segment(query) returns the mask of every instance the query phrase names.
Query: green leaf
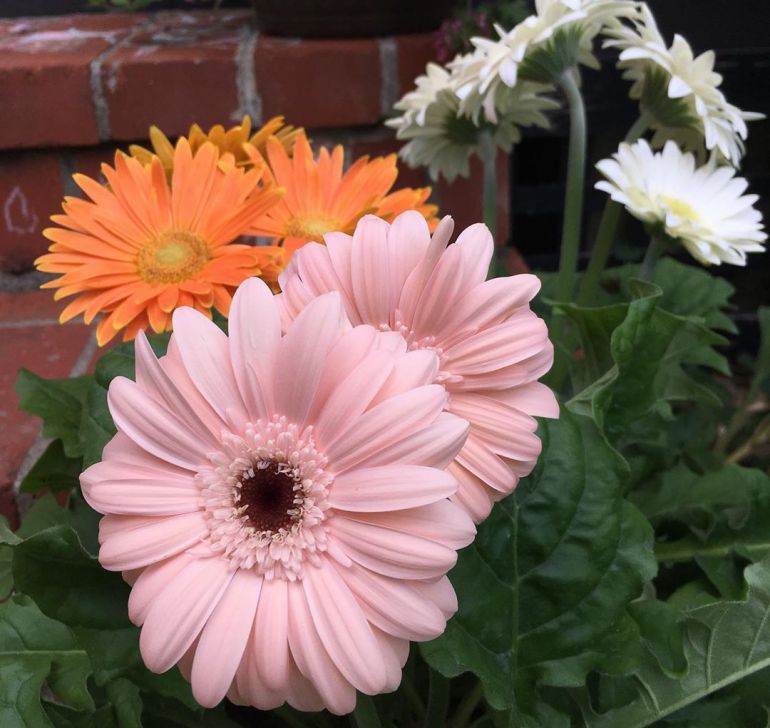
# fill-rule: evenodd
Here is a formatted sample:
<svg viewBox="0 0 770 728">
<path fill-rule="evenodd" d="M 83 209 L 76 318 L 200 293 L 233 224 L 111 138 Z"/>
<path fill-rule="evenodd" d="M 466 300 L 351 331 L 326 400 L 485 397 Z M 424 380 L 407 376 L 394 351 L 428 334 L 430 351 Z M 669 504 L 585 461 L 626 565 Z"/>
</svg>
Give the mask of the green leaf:
<svg viewBox="0 0 770 728">
<path fill-rule="evenodd" d="M 143 704 L 140 695 L 139 688 L 124 678 L 120 678 L 109 683 L 106 687 L 107 695 L 113 707 L 118 728 L 143 728 L 141 719 Z"/>
<path fill-rule="evenodd" d="M 83 403 L 92 378 L 90 375 L 67 379 L 45 379 L 25 369 L 20 369 L 15 387 L 20 399 L 19 408 L 43 419 L 43 436 L 51 438 L 58 438 L 62 440 L 64 450 L 68 457 L 77 457 L 82 455 L 79 434 Z"/>
<path fill-rule="evenodd" d="M 0 515 L 0 544 L 7 544 L 13 546 L 21 542 L 22 539 L 17 535 L 13 533 L 8 525 L 8 521 L 4 516 Z"/>
<path fill-rule="evenodd" d="M 139 649 L 139 629 L 135 627 L 107 630 L 99 630 L 77 627 L 73 628 L 79 643 L 87 652 L 92 666 L 94 681 L 100 688 L 116 679 L 128 676 L 137 669 L 143 670 Z"/>
<path fill-rule="evenodd" d="M 33 598 L 46 614 L 69 625 L 100 629 L 112 629 L 130 626 L 127 614 L 128 587 L 118 575 L 105 571 L 94 556 L 85 551 L 75 531 L 69 525 L 59 525 L 36 533 L 14 548 L 13 574 L 16 587 Z"/>
<path fill-rule="evenodd" d="M 51 724 L 41 706 L 40 692 L 45 682 L 60 702 L 77 710 L 92 711 L 95 706 L 86 686 L 90 666 L 87 655 L 78 645 L 72 632 L 64 625 L 45 616 L 27 596 L 16 596 L 0 605 L 0 724 L 5 728 L 40 728 Z"/>
<path fill-rule="evenodd" d="M 0 545 L 0 602 L 4 601 L 11 593 L 13 589 L 13 579 L 12 570 L 13 552 L 11 547 L 4 545 Z"/>
<path fill-rule="evenodd" d="M 641 728 L 744 678 L 770 665 L 770 560 L 766 559 L 745 569 L 747 588 L 746 598 L 739 601 L 725 600 L 683 609 L 686 630 L 685 650 L 689 669 L 684 677 L 672 677 L 664 673 L 653 656 L 647 652 L 641 667 L 634 676 L 636 696 L 632 701 L 601 713 L 587 709 L 584 715 L 588 728 Z"/>
<path fill-rule="evenodd" d="M 84 469 L 99 461 L 104 447 L 115 434 L 116 430 L 107 403 L 107 390 L 112 379 L 119 376 L 135 379 L 135 357 L 133 341 L 117 346 L 98 361 L 92 385 L 87 392 L 81 421 L 79 427 L 79 435 L 83 456 Z M 148 336 L 149 343 L 158 356 L 165 354 L 170 334 Z"/>
<path fill-rule="evenodd" d="M 583 381 L 596 379 L 569 403 L 574 411 L 593 416 L 610 441 L 617 446 L 633 432 L 632 427 L 649 415 L 670 416 L 670 404 L 679 401 L 702 400 L 719 403 L 714 394 L 690 376 L 684 367 L 705 366 L 724 373 L 728 371 L 726 360 L 712 348 L 716 345 L 725 343 L 725 339 L 695 319 L 674 315 L 659 308 L 662 291 L 656 285 L 632 280 L 631 287 L 636 298 L 628 304 L 621 304 L 600 308 L 585 308 L 574 305 L 559 306 L 577 327 L 587 363 Z"/>
<path fill-rule="evenodd" d="M 531 699 L 533 683 L 561 686 L 582 684 L 588 671 L 595 669 L 632 670 L 638 655 L 639 631 L 627 612 L 628 603 L 641 592 L 643 582 L 655 573 L 650 527 L 636 508 L 621 497 L 628 474 L 624 461 L 607 444 L 591 420 L 563 411 L 561 419 L 542 424 L 543 454 L 533 474 L 521 482 L 514 496 L 502 501 L 479 528 L 475 543 L 462 551 L 451 577 L 459 598 L 459 609 L 443 636 L 420 647 L 430 666 L 450 678 L 468 670 L 480 677 L 488 703 L 495 709 L 510 709 L 515 701 L 521 705 Z"/>
<path fill-rule="evenodd" d="M 50 443 L 43 454 L 32 467 L 22 481 L 19 488 L 20 492 L 33 494 L 45 490 L 52 492 L 66 491 L 77 487 L 79 475 L 82 470 L 82 460 L 78 458 L 71 458 L 66 455 L 62 441 L 57 439 Z"/>
<path fill-rule="evenodd" d="M 31 536 L 54 526 L 71 524 L 71 517 L 69 511 L 65 508 L 61 507 L 52 495 L 47 494 L 35 500 L 31 508 L 24 517 L 20 526 L 16 532 L 16 536 L 21 537 L 16 543 Z"/>
<path fill-rule="evenodd" d="M 663 473 L 660 483 L 652 483 L 649 487 L 637 489 L 630 497 L 649 519 L 655 522 L 663 520 L 685 522 L 693 525 L 703 532 L 710 530 L 719 519 L 739 527 L 745 520 L 753 506 L 763 503 L 770 505 L 770 477 L 758 469 L 744 467 L 734 464 L 729 464 L 717 470 L 701 474 L 695 472 L 682 462 Z"/>
<path fill-rule="evenodd" d="M 733 322 L 725 312 L 731 307 L 730 300 L 735 291 L 734 287 L 724 279 L 711 274 L 701 266 L 686 265 L 671 258 L 667 257 L 660 260 L 656 267 L 653 281 L 662 291 L 660 307 L 664 310 L 682 317 L 698 317 L 707 327 L 735 334 L 738 330 Z M 624 295 L 628 295 L 632 280 L 638 276 L 639 265 L 627 265 L 607 270 L 602 277 L 603 287 L 621 289 Z"/>
<path fill-rule="evenodd" d="M 83 467 L 86 468 L 101 460 L 102 452 L 105 446 L 117 432 L 108 408 L 107 390 L 94 380 L 89 390 L 83 412 L 83 416 L 80 427 L 80 438 L 83 451 Z"/>
</svg>

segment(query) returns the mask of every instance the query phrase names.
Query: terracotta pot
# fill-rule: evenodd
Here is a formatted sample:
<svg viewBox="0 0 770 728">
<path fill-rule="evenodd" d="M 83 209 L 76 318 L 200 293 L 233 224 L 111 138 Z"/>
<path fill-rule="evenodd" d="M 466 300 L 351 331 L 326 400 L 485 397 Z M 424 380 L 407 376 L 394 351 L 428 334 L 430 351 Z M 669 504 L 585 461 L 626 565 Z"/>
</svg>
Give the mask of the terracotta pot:
<svg viewBox="0 0 770 728">
<path fill-rule="evenodd" d="M 256 23 L 259 30 L 269 35 L 311 38 L 334 37 L 366 37 L 431 31 L 437 28 L 453 7 L 455 0 L 252 0 L 256 15 Z"/>
</svg>

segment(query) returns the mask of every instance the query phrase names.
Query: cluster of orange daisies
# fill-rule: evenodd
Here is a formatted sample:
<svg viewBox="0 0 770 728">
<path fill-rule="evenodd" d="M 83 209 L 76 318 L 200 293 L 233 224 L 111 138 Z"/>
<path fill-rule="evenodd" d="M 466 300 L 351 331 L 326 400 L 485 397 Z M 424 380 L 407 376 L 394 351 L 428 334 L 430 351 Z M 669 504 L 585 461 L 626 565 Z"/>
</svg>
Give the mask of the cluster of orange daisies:
<svg viewBox="0 0 770 728">
<path fill-rule="evenodd" d="M 128 153 L 116 152 L 114 166 L 102 164 L 103 182 L 78 174 L 74 179 L 88 198 L 65 197 L 62 214 L 51 216 L 56 226 L 43 231 L 53 245 L 36 262 L 38 270 L 59 275 L 42 286 L 56 289 L 55 299 L 75 296 L 60 315 L 62 323 L 82 314 L 86 324 L 103 314 L 95 333 L 101 346 L 122 330 L 124 340 L 132 340 L 140 330 L 165 331 L 171 329 L 171 314 L 177 307 L 190 306 L 210 317 L 213 308 L 227 316 L 234 291 L 248 277 L 259 276 L 276 289 L 278 277 L 297 249 L 333 230 L 352 233 L 359 218 L 369 213 L 390 220 L 404 210 L 417 209 L 434 228 L 436 207 L 426 203 L 431 188 L 391 190 L 398 176 L 395 154 L 373 159 L 361 156 L 345 171 L 343 147 L 321 148 L 316 157 L 304 130 L 284 124 L 283 117 L 273 118 L 253 134 L 249 116 L 239 125 L 227 130 L 218 125 L 205 132 L 196 124 L 175 145 L 155 126 L 150 130 L 151 149 L 131 145 Z"/>
</svg>

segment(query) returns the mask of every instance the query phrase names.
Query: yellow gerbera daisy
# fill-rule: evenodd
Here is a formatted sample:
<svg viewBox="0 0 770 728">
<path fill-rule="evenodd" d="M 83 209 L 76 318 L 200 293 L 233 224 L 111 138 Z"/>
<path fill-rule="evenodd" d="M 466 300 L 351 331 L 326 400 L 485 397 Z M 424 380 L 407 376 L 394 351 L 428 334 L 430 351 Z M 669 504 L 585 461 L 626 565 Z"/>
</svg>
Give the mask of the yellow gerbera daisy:
<svg viewBox="0 0 770 728">
<path fill-rule="evenodd" d="M 359 219 L 366 214 L 373 214 L 390 220 L 405 210 L 417 209 L 435 228 L 437 207 L 426 203 L 432 188 L 405 188 L 389 194 L 398 174 L 395 154 L 369 160 L 368 156 L 359 157 L 343 174 L 344 152 L 339 144 L 331 151 L 322 146 L 316 161 L 304 132 L 296 136 L 293 157 L 289 156 L 284 146 L 275 138 L 268 139 L 266 147 L 267 160 L 274 182 L 287 190 L 286 196 L 264 214 L 251 229 L 251 235 L 267 236 L 280 240 L 285 252 L 287 265 L 294 251 L 308 242 L 323 242 L 324 233 L 336 231 L 352 234 Z M 259 153 L 246 146 L 253 161 L 259 159 Z"/>
<path fill-rule="evenodd" d="M 242 123 L 226 130 L 222 125 L 213 125 L 207 133 L 197 124 L 192 125 L 186 137 L 194 154 L 205 142 L 210 142 L 216 146 L 221 155 L 232 154 L 237 165 L 242 166 L 250 163 L 250 159 L 244 148 L 244 144 L 248 143 L 264 157 L 266 141 L 271 137 L 275 137 L 283 146 L 288 154 L 292 154 L 295 138 L 305 130 L 284 123 L 284 117 L 280 116 L 273 117 L 251 135 L 252 123 L 249 115 L 244 115 Z M 166 135 L 157 126 L 151 126 L 149 133 L 152 151 L 139 145 L 129 145 L 129 153 L 143 164 L 150 164 L 154 155 L 159 158 L 165 170 L 170 174 L 173 167 L 174 147 Z"/>
<path fill-rule="evenodd" d="M 265 166 L 257 162 L 251 170 L 219 165 L 219 152 L 212 143 L 203 143 L 195 155 L 188 140 L 180 138 L 170 160 L 173 171 L 169 180 L 160 159 L 154 156 L 147 166 L 117 151 L 114 166 L 103 164 L 104 185 L 82 174 L 73 177 L 90 200 L 68 197 L 63 204 L 64 213 L 50 218 L 59 226 L 46 229 L 43 234 L 53 242 L 48 253 L 35 260 L 39 270 L 62 275 L 41 287 L 56 288 L 55 299 L 77 296 L 63 311 L 59 320 L 63 323 L 81 313 L 88 324 L 100 313 L 106 314 L 97 327 L 97 341 L 102 346 L 122 330 L 124 340 L 133 339 L 138 331 L 150 327 L 157 333 L 169 329 L 173 309 L 189 305 L 210 316 L 212 306 L 227 316 L 234 289 L 247 278 L 262 273 L 263 262 L 272 271 L 283 252 L 274 246 L 256 247 L 231 243 L 246 232 L 284 193 L 268 180 L 264 180 Z"/>
</svg>

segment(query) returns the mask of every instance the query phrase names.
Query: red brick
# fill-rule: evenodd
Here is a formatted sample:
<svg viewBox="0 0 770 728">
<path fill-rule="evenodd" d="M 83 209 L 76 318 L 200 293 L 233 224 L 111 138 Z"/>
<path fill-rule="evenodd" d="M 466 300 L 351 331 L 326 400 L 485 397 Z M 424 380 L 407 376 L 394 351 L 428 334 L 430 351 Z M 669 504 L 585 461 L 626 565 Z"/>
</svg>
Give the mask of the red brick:
<svg viewBox="0 0 770 728">
<path fill-rule="evenodd" d="M 292 124 L 318 128 L 356 126 L 376 123 L 381 119 L 380 102 L 381 76 L 378 41 L 373 39 L 327 40 L 291 40 L 265 37 L 258 40 L 255 55 L 255 67 L 257 90 L 262 100 L 262 108 L 265 119 L 281 113 Z"/>
<path fill-rule="evenodd" d="M 0 110 L 0 148 L 33 147 L 60 145 L 92 144 L 98 141 L 96 117 L 91 93 L 89 63 L 118 40 L 137 20 L 134 16 L 87 18 L 78 15 L 70 17 L 29 19 L 6 23 L 0 36 L 0 96 L 3 100 Z"/>
<path fill-rule="evenodd" d="M 398 91 L 399 97 L 414 88 L 414 81 L 417 76 L 424 74 L 427 63 L 436 60 L 435 33 L 395 36 L 398 61 Z"/>
<path fill-rule="evenodd" d="M 0 324 L 10 322 L 17 324 L 23 321 L 51 321 L 56 322 L 65 303 L 61 301 L 54 301 L 53 290 L 29 290 L 16 292 L 0 292 Z"/>
<path fill-rule="evenodd" d="M 114 162 L 115 152 L 118 147 L 113 144 L 72 150 L 67 150 L 65 157 L 66 163 L 73 172 L 84 174 L 96 180 L 103 181 L 101 174 L 101 165 L 106 162 L 112 166 Z M 75 194 L 79 196 L 85 196 L 73 182 L 69 186 L 68 194 Z"/>
<path fill-rule="evenodd" d="M 16 271 L 30 268 L 34 259 L 48 248 L 48 243 L 42 236 L 41 232 L 49 223 L 50 215 L 60 211 L 62 196 L 62 181 L 58 158 L 51 152 L 28 152 L 24 153 L 9 153 L 0 155 L 0 271 Z"/>
<path fill-rule="evenodd" d="M 88 340 L 89 328 L 74 324 L 65 326 L 51 325 L 23 327 L 12 327 L 0 326 L 0 409 L 0 501 L 7 498 L 8 487 L 14 482 L 19 467 L 40 429 L 40 420 L 17 410 L 18 398 L 14 390 L 14 386 L 19 368 L 25 367 L 44 377 L 64 377 L 68 375 Z"/>
<path fill-rule="evenodd" d="M 155 124 L 171 135 L 185 134 L 194 121 L 205 127 L 237 118 L 238 102 L 235 58 L 245 17 L 244 13 L 196 13 L 163 13 L 156 17 L 152 28 L 133 37 L 130 42 L 110 55 L 102 66 L 102 87 L 108 106 L 111 135 L 114 139 L 129 140 L 146 138 L 149 126 Z"/>
</svg>

